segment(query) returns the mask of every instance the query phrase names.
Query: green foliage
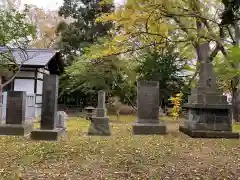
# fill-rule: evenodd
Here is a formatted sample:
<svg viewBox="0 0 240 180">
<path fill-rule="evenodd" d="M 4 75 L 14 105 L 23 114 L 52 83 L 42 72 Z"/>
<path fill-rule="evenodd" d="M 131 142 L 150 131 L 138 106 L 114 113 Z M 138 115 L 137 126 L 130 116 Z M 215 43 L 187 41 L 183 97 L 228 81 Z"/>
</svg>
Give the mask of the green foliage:
<svg viewBox="0 0 240 180">
<path fill-rule="evenodd" d="M 97 42 L 97 38 L 107 35 L 107 33 L 110 29 L 112 27 L 112 23 L 105 23 L 95 22 L 96 18 L 103 13 L 107 13 L 112 11 L 113 4 L 107 4 L 103 5 L 99 4 L 100 0 L 83 0 L 81 1 L 77 0 L 71 1 L 73 0 L 64 0 L 63 6 L 59 9 L 59 15 L 72 18 L 74 21 L 68 25 L 61 23 L 59 24 L 58 31 L 61 35 L 61 39 L 58 46 L 66 56 L 70 65 L 76 55 L 84 53 L 84 48 L 91 46 L 93 43 Z M 84 6 L 82 4 L 83 2 Z"/>
<path fill-rule="evenodd" d="M 26 38 L 27 36 L 31 36 L 31 38 L 34 38 L 36 35 L 36 31 L 35 26 L 27 22 L 26 15 L 25 13 L 16 12 L 11 10 L 8 10 L 0 9 L 0 44 L 1 46 L 5 46 L 9 44 L 10 43 L 14 43 L 20 46 L 22 44 L 19 42 L 21 39 L 22 38 Z"/>
<path fill-rule="evenodd" d="M 183 59 L 181 59 L 178 53 L 174 52 L 174 50 L 169 48 L 164 50 L 166 51 L 161 52 L 148 50 L 139 57 L 139 65 L 136 70 L 138 74 L 139 79 L 159 81 L 160 96 L 161 100 L 167 103 L 170 96 L 171 96 L 182 90 L 182 86 L 183 87 L 185 83 L 185 79 L 187 76 L 183 74 L 186 66 L 187 64 L 187 60 Z"/>
<path fill-rule="evenodd" d="M 6 47 L 13 46 L 17 48 L 21 48 L 23 52 L 25 48 L 29 43 L 29 39 L 34 39 L 36 36 L 36 31 L 35 26 L 27 22 L 26 14 L 18 12 L 11 10 L 0 9 L 0 46 Z M 12 49 L 8 48 L 5 52 L 1 52 L 0 55 L 1 64 L 0 65 L 0 69 L 1 75 L 9 76 L 10 75 L 18 70 L 18 66 L 15 63 L 15 61 L 12 54 Z M 24 59 L 21 61 L 25 61 L 28 59 Z"/>
<path fill-rule="evenodd" d="M 240 63 L 240 47 L 233 46 L 229 48 L 227 58 L 221 57 L 216 58 L 215 62 L 215 66 L 216 72 L 218 76 L 218 82 L 221 88 L 225 90 L 227 90 L 231 92 L 232 90 L 231 80 L 238 76 L 240 76 L 240 70 L 238 66 L 236 65 Z"/>
<path fill-rule="evenodd" d="M 82 56 L 77 59 L 73 65 L 67 68 L 65 74 L 62 78 L 61 88 L 62 90 L 61 94 L 73 93 L 75 91 L 80 91 L 85 95 L 95 94 L 99 90 L 105 90 L 109 96 L 114 95 L 118 95 L 124 99 L 123 97 L 135 90 L 130 90 L 129 88 L 130 84 L 127 67 L 125 62 L 122 61 L 115 57 L 110 57 L 105 59 L 99 60 L 94 60 L 88 61 Z"/>
<path fill-rule="evenodd" d="M 72 89 L 72 91 L 79 89 L 87 93 L 92 91 L 104 89 L 103 90 L 109 91 L 113 84 L 112 83 L 113 79 L 112 78 L 112 71 L 117 68 L 116 67 L 115 61 L 111 59 L 107 59 L 109 60 L 93 60 L 89 62 L 84 62 L 80 60 L 77 60 L 73 65 L 66 69 L 66 73 L 69 77 L 71 85 L 70 88 L 73 87 L 77 88 L 76 89 Z"/>
</svg>

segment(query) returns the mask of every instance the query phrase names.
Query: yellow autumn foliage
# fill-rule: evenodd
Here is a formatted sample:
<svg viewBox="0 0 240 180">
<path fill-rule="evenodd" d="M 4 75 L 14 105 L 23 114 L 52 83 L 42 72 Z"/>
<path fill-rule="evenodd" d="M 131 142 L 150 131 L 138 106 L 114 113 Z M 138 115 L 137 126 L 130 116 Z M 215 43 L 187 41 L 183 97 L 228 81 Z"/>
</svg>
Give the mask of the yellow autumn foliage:
<svg viewBox="0 0 240 180">
<path fill-rule="evenodd" d="M 178 120 L 179 117 L 181 112 L 181 105 L 183 93 L 179 93 L 174 97 L 172 97 L 168 100 L 170 100 L 173 106 L 171 113 L 171 116 L 172 114 L 174 120 Z"/>
<path fill-rule="evenodd" d="M 215 27 L 219 26 L 215 22 L 219 15 L 215 12 L 220 8 L 220 2 L 217 0 L 209 1 L 211 0 L 167 0 L 126 0 L 126 3 L 122 6 L 118 8 L 113 12 L 104 14 L 101 17 L 97 18 L 97 22 L 101 22 L 105 23 L 109 22 L 114 22 L 114 29 L 111 33 L 111 39 L 101 39 L 101 45 L 95 45 L 89 48 L 87 56 L 89 58 L 100 58 L 106 56 L 118 54 L 137 50 L 153 45 L 160 48 L 165 47 L 167 42 L 176 43 L 179 47 L 177 48 L 181 49 L 181 53 L 192 58 L 192 50 L 195 44 L 199 42 L 213 40 L 218 38 Z M 211 25 L 211 29 L 204 27 L 201 31 L 197 31 L 196 25 L 196 21 L 198 18 L 207 20 L 209 25 Z M 109 0 L 104 0 L 100 3 L 109 3 Z"/>
</svg>

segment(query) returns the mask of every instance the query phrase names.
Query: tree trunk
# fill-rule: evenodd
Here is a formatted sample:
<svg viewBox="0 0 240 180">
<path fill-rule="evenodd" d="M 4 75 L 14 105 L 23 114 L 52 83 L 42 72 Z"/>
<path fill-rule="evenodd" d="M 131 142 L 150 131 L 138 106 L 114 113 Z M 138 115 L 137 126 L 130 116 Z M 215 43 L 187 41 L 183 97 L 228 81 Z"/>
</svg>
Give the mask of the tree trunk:
<svg viewBox="0 0 240 180">
<path fill-rule="evenodd" d="M 233 109 L 233 113 L 232 118 L 233 116 L 233 121 L 238 122 L 240 122 L 240 80 L 239 75 L 232 80 L 232 101 Z M 236 23 L 234 24 L 235 38 L 235 46 L 239 46 L 240 44 L 240 28 L 238 24 Z M 236 64 L 236 68 L 240 69 L 240 64 Z"/>
<path fill-rule="evenodd" d="M 238 122 L 240 122 L 240 86 L 239 77 L 237 77 L 233 79 L 232 82 L 232 83 L 236 85 L 235 86 L 232 90 L 232 103 L 233 107 L 232 114 L 233 112 L 232 118 L 233 116 L 233 121 Z"/>
<path fill-rule="evenodd" d="M 233 107 L 232 111 L 233 113 L 232 115 L 233 119 L 235 122 L 239 122 L 240 118 L 239 109 L 240 99 L 238 88 L 233 88 L 232 91 L 232 101 Z"/>
</svg>

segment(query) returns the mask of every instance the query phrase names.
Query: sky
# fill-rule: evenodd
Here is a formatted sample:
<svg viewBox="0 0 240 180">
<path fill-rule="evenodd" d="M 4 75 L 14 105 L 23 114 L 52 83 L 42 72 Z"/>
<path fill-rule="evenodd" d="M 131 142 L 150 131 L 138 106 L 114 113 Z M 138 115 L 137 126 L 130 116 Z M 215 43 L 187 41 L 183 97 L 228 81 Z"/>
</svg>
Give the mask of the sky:
<svg viewBox="0 0 240 180">
<path fill-rule="evenodd" d="M 45 9 L 56 10 L 62 5 L 63 1 L 64 0 L 22 0 L 22 3 L 25 4 L 33 4 L 37 6 Z M 122 0 L 116 0 L 114 1 L 118 4 L 124 1 Z"/>
</svg>

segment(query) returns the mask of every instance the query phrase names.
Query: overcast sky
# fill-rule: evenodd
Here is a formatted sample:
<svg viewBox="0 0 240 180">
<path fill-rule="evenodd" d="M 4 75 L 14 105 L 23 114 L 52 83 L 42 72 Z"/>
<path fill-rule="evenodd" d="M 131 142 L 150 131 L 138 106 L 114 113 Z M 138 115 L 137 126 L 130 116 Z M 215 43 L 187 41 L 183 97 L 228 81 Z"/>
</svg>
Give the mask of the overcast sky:
<svg viewBox="0 0 240 180">
<path fill-rule="evenodd" d="M 57 9 L 62 5 L 63 1 L 64 0 L 22 0 L 22 3 L 25 4 L 33 4 L 38 6 L 39 7 L 46 9 L 56 10 Z M 117 4 L 118 2 L 118 4 L 123 2 L 125 0 L 114 0 Z"/>
</svg>

